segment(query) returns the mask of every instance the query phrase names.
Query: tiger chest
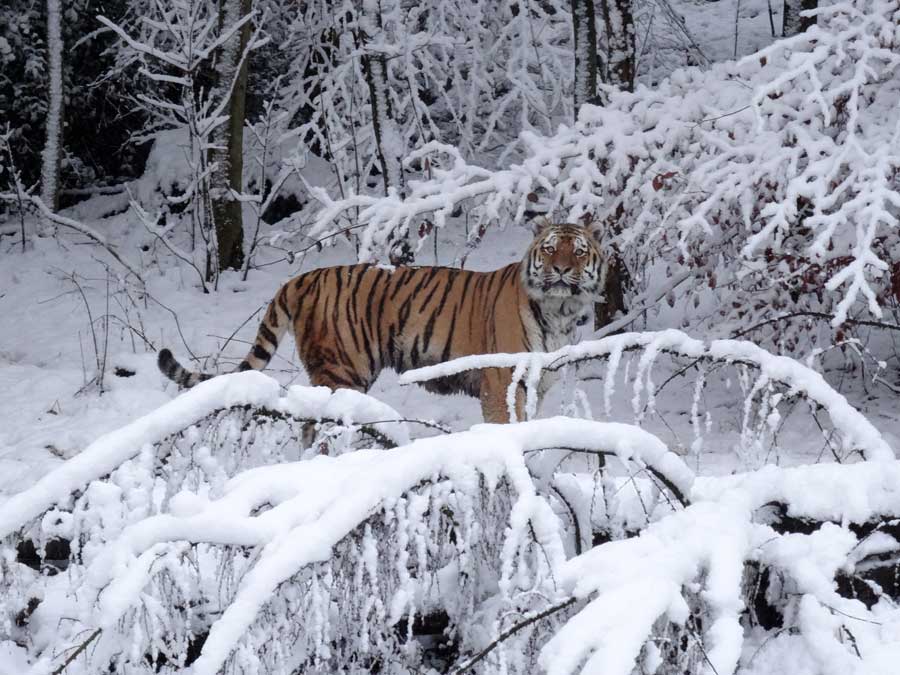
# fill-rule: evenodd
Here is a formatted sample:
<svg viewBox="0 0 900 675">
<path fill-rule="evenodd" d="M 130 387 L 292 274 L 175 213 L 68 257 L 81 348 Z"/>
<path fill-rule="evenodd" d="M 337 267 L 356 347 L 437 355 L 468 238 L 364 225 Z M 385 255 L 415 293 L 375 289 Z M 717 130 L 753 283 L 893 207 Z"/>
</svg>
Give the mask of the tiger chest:
<svg viewBox="0 0 900 675">
<path fill-rule="evenodd" d="M 523 317 L 523 323 L 526 329 L 529 351 L 553 352 L 574 342 L 577 336 L 577 330 L 587 312 L 589 305 L 564 301 L 543 303 L 539 306 L 532 306 L 527 318 Z M 557 373 L 543 372 L 538 384 L 538 394 L 541 398 L 558 378 Z"/>
</svg>

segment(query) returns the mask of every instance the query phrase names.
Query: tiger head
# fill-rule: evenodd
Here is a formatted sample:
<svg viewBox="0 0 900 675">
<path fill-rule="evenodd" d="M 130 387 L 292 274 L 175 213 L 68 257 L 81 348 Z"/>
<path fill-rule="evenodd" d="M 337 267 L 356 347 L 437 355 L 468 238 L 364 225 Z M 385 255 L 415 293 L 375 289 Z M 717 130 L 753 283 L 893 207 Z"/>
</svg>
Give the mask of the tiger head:
<svg viewBox="0 0 900 675">
<path fill-rule="evenodd" d="M 522 279 L 527 293 L 537 300 L 550 298 L 582 300 L 586 304 L 598 299 L 602 293 L 601 282 L 603 271 L 603 256 L 593 231 L 588 227 L 575 224 L 552 224 L 546 221 L 542 223 L 522 263 Z"/>
</svg>

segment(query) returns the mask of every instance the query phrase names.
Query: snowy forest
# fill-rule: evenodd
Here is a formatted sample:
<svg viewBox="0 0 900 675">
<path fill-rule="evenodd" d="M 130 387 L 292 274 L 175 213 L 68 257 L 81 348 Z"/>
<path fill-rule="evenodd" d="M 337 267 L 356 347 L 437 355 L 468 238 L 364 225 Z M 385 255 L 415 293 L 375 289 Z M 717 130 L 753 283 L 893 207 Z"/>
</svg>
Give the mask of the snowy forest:
<svg viewBox="0 0 900 675">
<path fill-rule="evenodd" d="M 900 328 L 900 0 L 4 0 L 0 7 L 0 675 L 190 674 L 585 675 L 897 675 L 900 671 Z"/>
</svg>

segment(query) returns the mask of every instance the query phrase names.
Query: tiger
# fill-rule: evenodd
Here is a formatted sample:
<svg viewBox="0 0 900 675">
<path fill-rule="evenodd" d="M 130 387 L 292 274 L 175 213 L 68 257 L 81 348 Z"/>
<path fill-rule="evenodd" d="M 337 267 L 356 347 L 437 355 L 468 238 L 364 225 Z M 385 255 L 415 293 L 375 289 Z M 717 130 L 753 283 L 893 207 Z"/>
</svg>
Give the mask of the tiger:
<svg viewBox="0 0 900 675">
<path fill-rule="evenodd" d="M 552 351 L 573 341 L 578 328 L 592 316 L 593 304 L 601 299 L 605 272 L 604 260 L 595 231 L 588 225 L 544 221 L 536 226 L 535 236 L 522 260 L 493 271 L 482 272 L 435 266 L 389 268 L 368 263 L 320 268 L 300 274 L 283 285 L 268 305 L 252 347 L 234 372 L 265 369 L 286 331 L 293 331 L 297 352 L 312 385 L 367 392 L 383 368 L 401 372 L 474 354 Z M 480 399 L 484 421 L 492 423 L 511 422 L 506 392 L 512 381 L 512 369 L 488 367 L 421 383 L 427 390 L 441 394 L 460 393 Z M 188 370 L 179 363 L 168 348 L 158 353 L 158 368 L 168 378 L 186 389 L 214 375 Z M 525 395 L 520 386 L 515 399 L 515 420 L 523 420 Z"/>
</svg>

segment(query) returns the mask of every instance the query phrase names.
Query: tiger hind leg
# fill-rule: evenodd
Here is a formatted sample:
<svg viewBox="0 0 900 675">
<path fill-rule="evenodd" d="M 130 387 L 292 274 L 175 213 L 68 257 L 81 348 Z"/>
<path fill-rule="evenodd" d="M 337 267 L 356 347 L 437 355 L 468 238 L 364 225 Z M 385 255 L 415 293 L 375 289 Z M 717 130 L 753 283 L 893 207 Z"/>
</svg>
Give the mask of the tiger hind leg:
<svg viewBox="0 0 900 675">
<path fill-rule="evenodd" d="M 512 422 L 507 397 L 507 393 L 512 380 L 512 375 L 510 369 L 486 369 L 482 379 L 479 397 L 481 403 L 483 418 L 486 423 L 505 424 Z M 514 406 L 516 421 L 524 421 L 526 410 L 525 402 L 526 396 L 525 388 L 520 383 L 517 387 Z"/>
<path fill-rule="evenodd" d="M 326 368 L 312 370 L 308 373 L 311 386 L 325 386 L 333 391 L 339 389 L 351 389 L 363 393 L 367 392 L 370 385 L 368 378 L 363 379 L 347 366 L 342 367 L 338 364 L 331 364 Z M 304 423 L 301 434 L 301 442 L 304 449 L 313 447 L 316 437 L 316 420 Z M 324 443 L 321 449 L 324 453 Z"/>
</svg>

